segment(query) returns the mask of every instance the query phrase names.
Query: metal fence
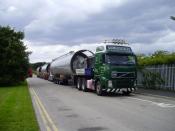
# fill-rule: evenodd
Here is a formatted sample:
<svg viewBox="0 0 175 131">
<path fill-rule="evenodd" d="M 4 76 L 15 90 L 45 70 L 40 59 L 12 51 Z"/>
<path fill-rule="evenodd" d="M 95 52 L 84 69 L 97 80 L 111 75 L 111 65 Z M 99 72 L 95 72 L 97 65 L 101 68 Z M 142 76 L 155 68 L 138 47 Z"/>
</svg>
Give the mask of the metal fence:
<svg viewBox="0 0 175 131">
<path fill-rule="evenodd" d="M 161 85 L 158 85 L 158 87 L 164 89 L 171 90 L 175 91 L 175 64 L 170 64 L 172 65 L 155 65 L 146 67 L 146 71 L 147 70 L 154 73 L 159 73 L 161 77 L 164 81 L 165 83 Z M 138 72 L 137 85 L 142 86 L 143 76 L 144 75 L 140 72 Z"/>
</svg>

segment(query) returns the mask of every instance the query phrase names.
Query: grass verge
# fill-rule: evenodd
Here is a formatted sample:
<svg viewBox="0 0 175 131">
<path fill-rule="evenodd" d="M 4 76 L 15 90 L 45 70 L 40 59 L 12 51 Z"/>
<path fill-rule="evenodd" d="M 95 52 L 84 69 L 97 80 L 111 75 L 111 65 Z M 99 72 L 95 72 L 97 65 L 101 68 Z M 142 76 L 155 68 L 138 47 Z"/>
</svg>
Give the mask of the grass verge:
<svg viewBox="0 0 175 131">
<path fill-rule="evenodd" d="M 24 82 L 17 86 L 5 87 L 0 87 L 0 131 L 38 131 L 39 129 L 32 104 L 31 98 L 29 92 L 27 85 L 27 82 Z"/>
</svg>

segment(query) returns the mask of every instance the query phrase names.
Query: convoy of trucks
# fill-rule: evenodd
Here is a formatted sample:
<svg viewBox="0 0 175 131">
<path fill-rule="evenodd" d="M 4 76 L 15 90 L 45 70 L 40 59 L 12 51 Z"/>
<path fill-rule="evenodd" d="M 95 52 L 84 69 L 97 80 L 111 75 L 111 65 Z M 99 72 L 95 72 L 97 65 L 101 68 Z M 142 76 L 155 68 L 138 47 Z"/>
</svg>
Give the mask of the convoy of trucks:
<svg viewBox="0 0 175 131">
<path fill-rule="evenodd" d="M 89 90 L 95 91 L 98 95 L 102 95 L 107 92 L 123 93 L 127 95 L 131 93 L 131 92 L 135 90 L 135 86 L 137 74 L 137 67 L 136 69 L 137 60 L 135 55 L 130 47 L 125 45 L 125 41 L 121 40 L 116 40 L 111 42 L 105 42 L 105 44 L 98 46 L 95 53 L 89 50 L 84 50 L 72 51 L 64 55 L 58 57 L 51 62 L 42 66 L 37 68 L 37 76 L 47 79 L 54 82 L 58 84 L 62 84 L 67 85 L 67 84 L 76 85 L 77 89 L 85 92 Z"/>
</svg>

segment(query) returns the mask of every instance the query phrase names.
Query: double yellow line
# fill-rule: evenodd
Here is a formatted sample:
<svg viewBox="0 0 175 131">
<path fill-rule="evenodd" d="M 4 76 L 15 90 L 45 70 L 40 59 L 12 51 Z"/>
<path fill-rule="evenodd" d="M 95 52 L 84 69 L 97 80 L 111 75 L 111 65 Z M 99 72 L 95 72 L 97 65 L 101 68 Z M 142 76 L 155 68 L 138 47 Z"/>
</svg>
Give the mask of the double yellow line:
<svg viewBox="0 0 175 131">
<path fill-rule="evenodd" d="M 47 112 L 38 96 L 34 89 L 30 87 L 31 88 L 29 88 L 31 93 L 33 96 L 35 102 L 40 114 L 44 124 L 46 126 L 46 130 L 49 131 L 58 131 L 58 130 L 51 118 Z"/>
</svg>

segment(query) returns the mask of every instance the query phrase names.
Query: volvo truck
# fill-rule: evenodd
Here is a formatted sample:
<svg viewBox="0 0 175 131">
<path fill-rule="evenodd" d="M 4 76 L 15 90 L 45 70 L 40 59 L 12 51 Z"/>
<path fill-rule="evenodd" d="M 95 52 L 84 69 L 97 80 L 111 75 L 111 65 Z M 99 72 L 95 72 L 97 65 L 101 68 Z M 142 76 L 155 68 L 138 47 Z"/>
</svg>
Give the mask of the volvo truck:
<svg viewBox="0 0 175 131">
<path fill-rule="evenodd" d="M 89 90 L 94 90 L 98 95 L 102 95 L 107 92 L 123 93 L 127 95 L 136 90 L 135 86 L 137 74 L 137 60 L 135 55 L 132 50 L 128 45 L 124 45 L 122 40 L 117 40 L 120 42 L 106 42 L 96 48 L 96 52 L 94 54 L 91 50 L 86 50 L 72 51 L 53 60 L 50 65 L 50 73 L 53 77 L 53 82 L 61 84 L 71 84 L 76 85 L 77 89 L 85 92 Z"/>
</svg>

